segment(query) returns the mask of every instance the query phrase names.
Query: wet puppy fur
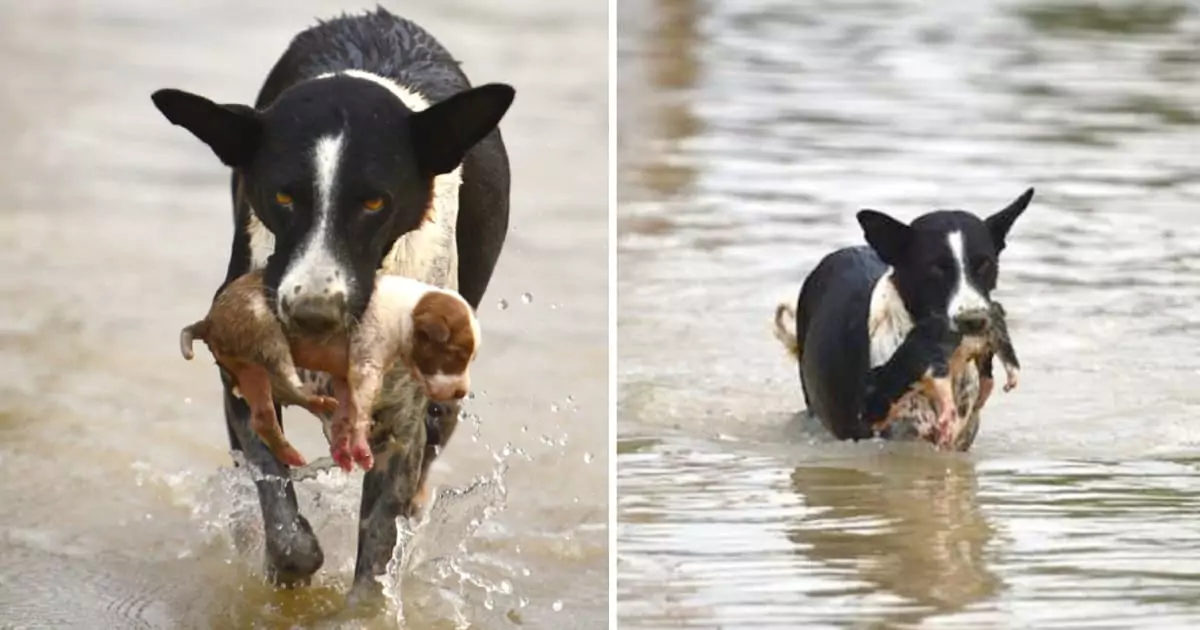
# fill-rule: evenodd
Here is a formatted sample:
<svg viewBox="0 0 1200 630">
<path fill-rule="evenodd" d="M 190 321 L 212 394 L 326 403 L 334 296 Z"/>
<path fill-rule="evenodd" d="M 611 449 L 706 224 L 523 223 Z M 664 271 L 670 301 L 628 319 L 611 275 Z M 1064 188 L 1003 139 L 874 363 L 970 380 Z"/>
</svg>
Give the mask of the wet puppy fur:
<svg viewBox="0 0 1200 630">
<path fill-rule="evenodd" d="M 371 421 L 370 414 L 380 396 L 386 374 L 398 361 L 406 365 L 432 401 L 449 401 L 464 398 L 470 387 L 468 368 L 475 357 L 481 342 L 479 326 L 470 305 L 456 293 L 399 276 L 386 276 L 379 279 L 379 285 L 360 323 L 350 338 L 347 376 L 350 392 L 350 404 L 338 410 L 331 433 L 332 450 L 335 460 L 344 468 L 350 468 L 350 462 L 341 458 L 355 451 L 358 444 L 363 443 Z"/>
<path fill-rule="evenodd" d="M 367 308 L 378 273 L 396 272 L 385 265 L 399 264 L 414 277 L 440 286 L 451 282 L 470 304 L 477 307 L 488 285 L 507 233 L 510 182 L 508 158 L 497 126 L 514 99 L 512 86 L 492 83 L 473 88 L 456 60 L 427 30 L 382 9 L 323 21 L 297 34 L 267 76 L 253 106 L 220 102 L 175 88 L 163 89 L 151 95 L 155 106 L 172 123 L 183 127 L 210 148 L 222 164 L 231 168 L 234 234 L 224 286 L 253 269 L 263 269 L 267 298 L 288 335 L 321 341 L 346 332 Z M 387 406 L 375 411 L 371 442 L 376 464 L 364 477 L 352 600 L 376 599 L 381 591 L 375 577 L 385 572 L 396 542 L 396 517 L 415 514 L 430 464 L 457 424 L 457 408 L 433 405 L 403 381 Z M 323 564 L 323 553 L 308 521 L 299 513 L 287 466 L 275 458 L 249 428 L 249 407 L 232 392 L 232 376 L 223 370 L 226 421 L 232 447 L 261 473 L 256 478 L 264 521 L 266 573 L 276 585 L 304 584 Z M 425 233 L 431 207 L 453 202 L 453 215 L 431 217 L 447 224 L 451 240 L 417 239 L 408 249 L 394 250 L 402 235 Z M 446 199 L 434 195 L 438 181 L 461 176 L 456 195 Z M 442 444 L 427 443 L 426 425 L 432 423 Z"/>
<path fill-rule="evenodd" d="M 862 416 L 879 433 L 887 431 L 890 423 L 902 410 L 906 396 L 923 395 L 933 403 L 938 414 L 938 427 L 952 421 L 956 404 L 952 389 L 951 367 L 961 361 L 972 360 L 980 373 L 980 391 L 974 409 L 977 413 L 983 409 L 994 387 L 993 360 L 998 358 L 1006 372 L 1005 392 L 1011 391 L 1017 384 L 1020 366 L 1008 330 L 1005 310 L 999 302 L 992 300 L 989 310 L 989 317 L 983 344 L 962 346 L 963 337 L 938 315 L 919 320 L 908 336 L 912 343 L 903 343 L 889 361 L 893 369 L 888 370 L 881 366 L 873 368 L 869 376 Z M 918 374 L 920 379 L 912 383 L 905 375 Z"/>
<path fill-rule="evenodd" d="M 408 367 L 432 401 L 448 401 L 464 398 L 469 388 L 468 366 L 474 358 L 481 340 L 479 327 L 470 306 L 457 294 L 403 277 L 382 277 L 359 326 L 352 332 L 348 342 L 340 337 L 319 346 L 309 343 L 294 347 L 266 302 L 260 270 L 238 278 L 219 293 L 205 318 L 182 329 L 180 337 L 181 353 L 191 361 L 194 339 L 205 341 L 217 362 L 230 372 L 252 412 L 251 426 L 278 458 L 292 466 L 305 466 L 305 459 L 284 436 L 275 411 L 272 388 L 279 392 L 281 405 L 300 405 L 316 415 L 335 411 L 330 452 L 337 465 L 348 471 L 357 463 L 367 470 L 374 464 L 367 440 L 371 409 L 379 398 L 383 376 L 398 360 Z M 296 371 L 297 366 L 330 372 L 336 399 L 307 392 Z"/>
<path fill-rule="evenodd" d="M 999 260 L 1010 229 L 1031 201 L 1034 192 L 1031 188 L 1003 209 L 983 220 L 969 211 L 943 210 L 924 214 L 908 225 L 880 211 L 864 210 L 856 215 L 870 248 L 844 248 L 824 258 L 806 279 L 794 314 L 785 304 L 776 309 L 775 335 L 801 364 L 801 381 L 810 409 L 823 404 L 840 416 L 832 420 L 818 415 L 838 437 L 868 437 L 896 417 L 898 403 L 914 389 L 929 397 L 937 411 L 933 430 L 922 436 L 942 446 L 962 444 L 960 412 L 976 414 L 987 396 L 978 395 L 969 409 L 962 409 L 952 384 L 960 381 L 969 363 L 988 381 L 991 375 L 990 358 L 996 352 L 1016 362 L 1001 309 L 995 311 L 990 296 L 997 283 Z M 816 342 L 809 334 L 862 335 L 867 338 L 836 340 L 805 370 L 806 345 Z M 851 315 L 869 318 L 849 334 L 845 325 L 819 321 L 823 316 L 833 320 Z M 823 378 L 854 381 L 849 385 L 822 383 Z M 857 358 L 846 360 L 838 357 L 838 346 Z M 821 311 L 824 302 L 835 302 L 834 310 Z M 842 283 L 859 283 L 855 288 L 838 287 Z M 990 391 L 989 383 L 979 389 Z"/>
<path fill-rule="evenodd" d="M 251 428 L 282 461 L 292 466 L 303 466 L 307 462 L 285 437 L 276 412 L 274 390 L 281 405 L 300 405 L 315 414 L 332 412 L 340 405 L 331 397 L 308 393 L 296 370 L 290 343 L 270 309 L 263 291 L 262 272 L 258 271 L 241 276 L 218 294 L 205 318 L 183 328 L 180 334 L 180 350 L 186 360 L 193 359 L 193 342 L 198 339 L 206 344 L 217 363 L 230 373 L 242 397 L 246 400 L 251 412 Z"/>
</svg>

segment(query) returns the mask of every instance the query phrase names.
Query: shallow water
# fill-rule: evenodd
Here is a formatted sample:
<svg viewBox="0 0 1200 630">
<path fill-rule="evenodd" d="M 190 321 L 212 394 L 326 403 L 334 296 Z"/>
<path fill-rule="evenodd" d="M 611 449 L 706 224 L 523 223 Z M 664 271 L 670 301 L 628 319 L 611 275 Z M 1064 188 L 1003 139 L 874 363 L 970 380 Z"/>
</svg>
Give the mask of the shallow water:
<svg viewBox="0 0 1200 630">
<path fill-rule="evenodd" d="M 1195 157 L 1200 143 L 1200 10 L 1185 2 L 1095 6 L 1025 2 L 808 2 L 659 0 L 621 3 L 619 49 L 619 187 L 618 612 L 622 627 L 1090 628 L 1189 627 L 1200 623 L 1200 539 L 1193 516 L 1200 505 L 1200 396 L 1193 385 L 1200 367 L 1200 170 Z M 770 334 L 769 321 L 778 301 L 793 302 L 803 278 L 823 254 L 862 239 L 853 212 L 870 206 L 906 219 L 942 206 L 992 213 L 1032 185 L 1038 194 L 1010 235 L 995 296 L 1005 304 L 1023 371 L 1019 388 L 991 399 L 969 454 L 939 454 L 917 444 L 832 443 L 820 426 L 804 418 L 796 369 Z"/>
<path fill-rule="evenodd" d="M 261 578 L 261 523 L 250 478 L 232 469 L 214 369 L 207 361 L 184 362 L 177 353 L 178 328 L 202 314 L 225 270 L 230 226 L 227 173 L 204 146 L 160 116 L 148 97 L 157 87 L 180 87 L 224 101 L 249 102 L 292 34 L 322 17 L 375 5 L 309 0 L 287 3 L 208 2 L 194 7 L 146 1 L 0 3 L 0 69 L 6 80 L 0 107 L 0 267 L 0 388 L 0 627 L 131 628 L 359 627 L 360 621 L 338 618 L 352 573 L 361 475 L 325 474 L 299 484 L 300 501 L 323 543 L 327 561 L 311 588 L 275 592 Z M 400 549 L 386 589 L 397 605 L 369 626 L 443 629 L 460 625 L 602 628 L 607 617 L 607 469 L 606 4 L 525 0 L 497 7 L 477 0 L 387 6 L 425 25 L 462 60 L 473 82 L 510 81 L 519 94 L 502 126 L 514 170 L 511 233 L 480 314 L 486 338 L 473 374 L 478 396 L 466 406 L 470 415 L 433 470 L 440 493 L 429 518 Z M 327 452 L 317 424 L 294 412 L 284 420 L 296 444 L 311 460 Z M 568 74 L 546 71 L 547 59 L 572 69 Z"/>
</svg>

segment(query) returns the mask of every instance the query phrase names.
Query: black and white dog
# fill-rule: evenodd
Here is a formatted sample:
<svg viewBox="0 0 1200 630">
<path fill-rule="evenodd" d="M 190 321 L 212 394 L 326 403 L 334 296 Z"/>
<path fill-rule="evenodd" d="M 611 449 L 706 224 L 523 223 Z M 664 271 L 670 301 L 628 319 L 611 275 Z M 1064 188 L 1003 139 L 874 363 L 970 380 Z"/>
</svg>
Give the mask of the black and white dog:
<svg viewBox="0 0 1200 630">
<path fill-rule="evenodd" d="M 890 422 L 884 437 L 929 437 L 940 416 L 934 402 L 925 396 L 902 396 L 925 375 L 949 378 L 953 394 L 950 447 L 964 451 L 971 446 L 979 427 L 980 375 L 975 362 L 954 357 L 968 355 L 986 343 L 991 294 L 997 283 L 998 259 L 1012 225 L 1030 203 L 1034 192 L 1031 188 L 1005 208 L 983 220 L 965 211 L 936 211 L 923 215 L 907 225 L 881 212 L 866 209 L 856 215 L 869 245 L 844 248 L 825 256 L 803 282 L 794 315 L 785 303 L 776 310 L 775 334 L 798 361 L 801 384 L 808 409 L 840 440 L 872 438 L 874 420 L 866 411 L 873 392 L 888 391 L 891 398 L 872 411 L 891 408 L 897 417 Z"/>
<path fill-rule="evenodd" d="M 369 302 L 377 273 L 402 275 L 459 291 L 474 308 L 480 304 L 505 240 L 508 224 L 510 179 L 508 158 L 497 126 L 514 99 L 514 89 L 499 83 L 472 88 L 456 60 L 428 33 L 415 24 L 382 10 L 325 21 L 298 34 L 270 72 L 253 107 L 215 102 L 174 88 L 156 91 L 151 98 L 162 114 L 203 141 L 232 172 L 234 235 L 225 284 L 252 269 L 265 268 L 266 291 L 288 334 L 320 340 L 347 333 Z M 401 367 L 392 373 L 375 413 L 371 439 L 376 464 L 364 477 L 353 598 L 378 594 L 377 576 L 384 573 L 397 539 L 396 517 L 412 515 L 433 458 L 454 430 L 458 408 L 430 405 Z M 304 583 L 323 564 L 323 553 L 308 521 L 300 514 L 287 467 L 275 459 L 248 426 L 248 406 L 232 392 L 229 376 L 222 373 L 226 420 L 232 447 L 263 474 L 256 483 L 265 525 L 267 574 L 278 584 Z"/>
</svg>

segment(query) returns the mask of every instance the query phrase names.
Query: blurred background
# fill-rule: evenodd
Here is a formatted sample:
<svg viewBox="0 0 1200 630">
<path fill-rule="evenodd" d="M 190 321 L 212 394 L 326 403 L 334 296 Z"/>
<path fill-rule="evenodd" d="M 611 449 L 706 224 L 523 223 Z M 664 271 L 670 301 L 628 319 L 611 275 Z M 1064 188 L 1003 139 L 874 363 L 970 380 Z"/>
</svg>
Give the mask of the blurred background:
<svg viewBox="0 0 1200 630">
<path fill-rule="evenodd" d="M 619 201 L 618 570 L 620 627 L 1086 628 L 1188 627 L 1200 624 L 1200 536 L 1194 517 L 1200 507 L 1200 392 L 1200 160 L 1200 4 L 1180 1 L 1122 2 L 947 1 L 621 0 L 619 18 Z M 796 368 L 769 332 L 776 303 L 794 303 L 802 280 L 823 254 L 863 241 L 853 213 L 870 206 L 907 220 L 936 208 L 962 208 L 984 215 L 1000 209 L 1031 185 L 1038 194 L 1009 237 L 995 297 L 1006 305 L 1023 372 L 1020 387 L 990 399 L 974 449 L 966 455 L 935 453 L 922 446 L 830 443 L 824 430 L 796 415 L 803 405 Z"/>
<path fill-rule="evenodd" d="M 22 2 L 0 1 L 0 165 L 0 367 L 0 628 L 276 628 L 333 626 L 353 569 L 361 475 L 325 474 L 298 485 L 301 504 L 322 542 L 327 559 L 312 588 L 277 593 L 262 582 L 261 520 L 250 478 L 232 471 L 215 367 L 204 357 L 188 364 L 177 353 L 178 328 L 202 315 L 225 271 L 231 232 L 228 173 L 205 146 L 164 119 L 150 102 L 151 91 L 171 85 L 226 102 L 252 103 L 263 80 L 294 34 L 321 19 L 376 6 L 339 1 L 165 3 L 149 0 Z M 473 83 L 510 82 L 519 93 L 502 126 L 513 170 L 511 233 L 480 314 L 487 338 L 473 372 L 477 395 L 432 477 L 442 490 L 429 523 L 403 548 L 386 590 L 397 608 L 373 627 L 438 627 L 602 627 L 607 617 L 607 4 L 602 0 L 585 2 L 448 0 L 382 4 L 424 26 L 460 60 Z M 284 415 L 288 433 L 310 460 L 328 453 L 316 420 L 294 411 Z"/>
</svg>

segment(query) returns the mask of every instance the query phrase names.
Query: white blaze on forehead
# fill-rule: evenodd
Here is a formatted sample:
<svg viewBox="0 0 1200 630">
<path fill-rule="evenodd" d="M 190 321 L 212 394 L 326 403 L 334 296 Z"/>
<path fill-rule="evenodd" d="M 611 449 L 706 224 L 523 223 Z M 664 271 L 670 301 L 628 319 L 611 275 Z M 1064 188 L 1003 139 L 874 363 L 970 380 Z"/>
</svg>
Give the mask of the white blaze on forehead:
<svg viewBox="0 0 1200 630">
<path fill-rule="evenodd" d="M 314 146 L 312 154 L 314 173 L 314 196 L 313 223 L 294 257 L 289 263 L 279 287 L 281 297 L 290 298 L 307 294 L 325 294 L 327 288 L 329 294 L 345 294 L 347 290 L 347 277 L 341 270 L 330 247 L 332 224 L 332 217 L 345 138 L 344 133 L 319 138 Z"/>
<path fill-rule="evenodd" d="M 948 303 L 947 315 L 952 319 L 964 313 L 988 309 L 988 303 L 982 294 L 972 282 L 967 271 L 967 264 L 963 236 L 959 230 L 947 234 L 948 244 L 954 258 L 958 273 Z"/>
</svg>

